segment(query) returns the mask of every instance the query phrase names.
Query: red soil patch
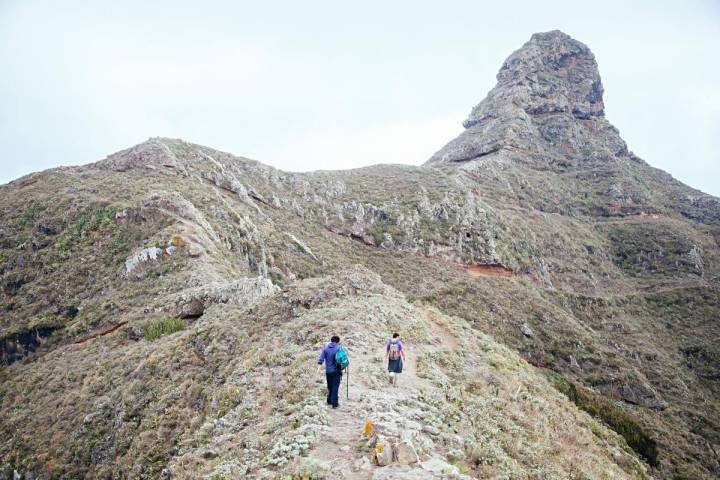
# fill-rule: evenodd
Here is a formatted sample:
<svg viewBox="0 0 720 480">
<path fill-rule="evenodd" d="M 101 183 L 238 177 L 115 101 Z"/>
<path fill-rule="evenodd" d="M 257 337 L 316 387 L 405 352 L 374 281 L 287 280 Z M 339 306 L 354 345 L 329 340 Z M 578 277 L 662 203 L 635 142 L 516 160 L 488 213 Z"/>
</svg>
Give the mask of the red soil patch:
<svg viewBox="0 0 720 480">
<path fill-rule="evenodd" d="M 461 265 L 471 277 L 500 277 L 509 278 L 515 276 L 515 272 L 502 264 L 478 264 L 474 265 Z"/>
<path fill-rule="evenodd" d="M 74 343 L 83 343 L 87 341 L 97 337 L 106 335 L 111 333 L 117 330 L 124 325 L 129 322 L 126 320 L 118 323 L 109 327 L 94 330 L 76 340 Z"/>
</svg>

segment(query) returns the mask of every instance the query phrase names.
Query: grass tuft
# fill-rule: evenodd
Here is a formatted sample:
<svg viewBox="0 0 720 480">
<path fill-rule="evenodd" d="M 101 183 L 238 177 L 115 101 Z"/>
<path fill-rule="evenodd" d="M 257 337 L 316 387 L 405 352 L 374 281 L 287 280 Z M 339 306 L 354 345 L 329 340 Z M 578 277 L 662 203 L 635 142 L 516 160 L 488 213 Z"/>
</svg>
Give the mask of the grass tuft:
<svg viewBox="0 0 720 480">
<path fill-rule="evenodd" d="M 188 325 L 185 320 L 170 318 L 166 318 L 157 321 L 148 326 L 145 330 L 144 339 L 148 341 L 154 341 L 165 335 L 174 333 L 185 329 Z"/>
</svg>

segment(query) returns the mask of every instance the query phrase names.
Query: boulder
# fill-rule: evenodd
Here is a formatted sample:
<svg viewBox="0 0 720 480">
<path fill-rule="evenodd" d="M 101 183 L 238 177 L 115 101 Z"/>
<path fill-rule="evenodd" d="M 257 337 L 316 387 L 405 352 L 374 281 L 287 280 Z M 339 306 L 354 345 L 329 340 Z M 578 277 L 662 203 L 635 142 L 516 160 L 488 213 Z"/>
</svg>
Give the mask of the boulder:
<svg viewBox="0 0 720 480">
<path fill-rule="evenodd" d="M 413 445 L 408 441 L 403 441 L 394 445 L 393 448 L 394 455 L 398 463 L 405 465 L 413 464 L 418 462 L 419 458 L 417 453 Z"/>
<path fill-rule="evenodd" d="M 652 386 L 645 382 L 640 380 L 634 381 L 630 380 L 614 386 L 617 395 L 621 397 L 626 402 L 658 410 L 662 410 L 667 407 L 667 403 L 657 392 Z"/>
<path fill-rule="evenodd" d="M 379 466 L 385 466 L 390 465 L 393 461 L 393 451 L 390 445 L 387 442 L 381 443 L 378 441 L 375 446 L 375 454 L 376 460 Z"/>
<path fill-rule="evenodd" d="M 521 327 L 521 332 L 527 337 L 534 337 L 535 333 L 534 332 L 529 325 L 525 323 Z"/>
</svg>

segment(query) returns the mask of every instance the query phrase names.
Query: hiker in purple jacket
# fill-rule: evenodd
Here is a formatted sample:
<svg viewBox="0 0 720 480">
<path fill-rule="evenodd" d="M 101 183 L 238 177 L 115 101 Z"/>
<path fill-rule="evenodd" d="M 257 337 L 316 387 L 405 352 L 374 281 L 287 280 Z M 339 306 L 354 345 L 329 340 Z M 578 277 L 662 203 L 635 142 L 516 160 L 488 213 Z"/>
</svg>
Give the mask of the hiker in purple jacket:
<svg viewBox="0 0 720 480">
<path fill-rule="evenodd" d="M 332 408 L 338 408 L 339 404 L 339 389 L 342 378 L 342 370 L 336 367 L 335 360 L 335 356 L 340 346 L 340 336 L 334 335 L 329 343 L 322 350 L 318 359 L 318 365 L 316 374 L 320 373 L 323 363 L 325 364 L 325 368 L 328 392 L 327 399 L 327 404 L 332 406 Z"/>
<path fill-rule="evenodd" d="M 399 378 L 398 376 L 402 371 L 404 361 L 406 357 L 402 342 L 400 341 L 398 333 L 394 333 L 392 339 L 388 341 L 387 346 L 386 344 L 385 358 L 388 362 L 389 382 L 394 385 L 396 385 Z"/>
</svg>

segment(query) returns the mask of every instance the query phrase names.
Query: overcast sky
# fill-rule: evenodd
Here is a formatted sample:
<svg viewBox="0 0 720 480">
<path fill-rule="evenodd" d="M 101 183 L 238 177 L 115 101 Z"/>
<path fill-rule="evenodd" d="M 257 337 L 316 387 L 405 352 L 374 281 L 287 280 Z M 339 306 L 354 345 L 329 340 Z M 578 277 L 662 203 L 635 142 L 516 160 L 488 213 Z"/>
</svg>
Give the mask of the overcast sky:
<svg viewBox="0 0 720 480">
<path fill-rule="evenodd" d="M 341 169 L 379 163 L 421 164 L 462 130 L 461 121 L 495 84 L 495 76 L 503 60 L 535 32 L 560 29 L 588 45 L 596 55 L 605 89 L 606 115 L 637 155 L 692 186 L 720 197 L 720 0 L 659 1 L 471 1 L 253 2 L 231 1 L 66 1 L 0 0 L 0 184 L 28 173 L 60 165 L 88 163 L 156 135 L 178 138 L 252 158 L 286 170 Z"/>
</svg>

